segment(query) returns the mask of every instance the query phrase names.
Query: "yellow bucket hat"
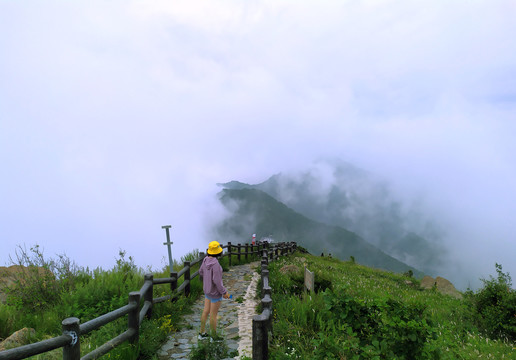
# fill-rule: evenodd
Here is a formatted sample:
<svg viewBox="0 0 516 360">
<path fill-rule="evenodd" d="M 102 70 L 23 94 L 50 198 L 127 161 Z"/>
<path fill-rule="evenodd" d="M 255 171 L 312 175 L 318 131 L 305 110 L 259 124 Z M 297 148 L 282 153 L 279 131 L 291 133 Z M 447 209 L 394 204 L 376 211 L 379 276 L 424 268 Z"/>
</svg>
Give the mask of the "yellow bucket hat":
<svg viewBox="0 0 516 360">
<path fill-rule="evenodd" d="M 219 243 L 217 241 L 213 241 L 209 243 L 209 246 L 207 252 L 210 255 L 215 255 L 220 254 L 223 250 Z"/>
</svg>

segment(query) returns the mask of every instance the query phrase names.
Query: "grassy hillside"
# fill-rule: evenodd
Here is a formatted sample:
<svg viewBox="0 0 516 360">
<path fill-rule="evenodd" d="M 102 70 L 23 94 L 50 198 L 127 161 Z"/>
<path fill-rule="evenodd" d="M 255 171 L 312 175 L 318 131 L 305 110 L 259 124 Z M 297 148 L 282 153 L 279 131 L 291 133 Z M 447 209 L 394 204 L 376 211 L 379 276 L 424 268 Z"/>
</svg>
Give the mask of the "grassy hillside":
<svg viewBox="0 0 516 360">
<path fill-rule="evenodd" d="M 247 239 L 251 233 L 256 233 L 260 236 L 272 234 L 277 241 L 295 241 L 315 254 L 328 253 L 341 259 L 349 259 L 352 255 L 358 263 L 397 272 L 404 272 L 411 270 L 418 276 L 422 276 L 421 272 L 386 254 L 360 237 L 356 234 L 338 226 L 333 226 L 312 220 L 294 211 L 267 194 L 259 190 L 244 187 L 239 189 L 224 189 L 221 194 L 221 200 L 233 214 L 219 226 L 218 231 L 221 239 L 233 238 L 240 239 Z"/>
<path fill-rule="evenodd" d="M 432 290 L 420 290 L 417 280 L 401 275 L 370 268 L 347 261 L 297 253 L 296 255 L 270 264 L 270 284 L 273 290 L 274 309 L 273 330 L 274 334 L 270 348 L 271 359 L 508 359 L 515 359 L 514 338 L 503 336 L 486 337 L 487 333 L 480 331 L 483 317 L 476 310 L 483 297 L 467 293 L 462 301 Z M 315 273 L 316 292 L 306 295 L 303 290 L 303 266 Z M 506 322 L 501 316 L 497 321 Z M 511 301 L 515 299 L 513 291 Z"/>
</svg>

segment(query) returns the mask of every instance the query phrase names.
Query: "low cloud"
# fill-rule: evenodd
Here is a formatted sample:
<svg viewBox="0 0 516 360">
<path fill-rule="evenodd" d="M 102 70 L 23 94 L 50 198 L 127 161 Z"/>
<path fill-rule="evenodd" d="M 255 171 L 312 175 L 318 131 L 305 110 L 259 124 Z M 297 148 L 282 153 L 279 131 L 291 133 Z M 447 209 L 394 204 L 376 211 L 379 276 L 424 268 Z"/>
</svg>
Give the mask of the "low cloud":
<svg viewBox="0 0 516 360">
<path fill-rule="evenodd" d="M 474 278 L 494 272 L 494 262 L 501 262 L 511 274 L 514 226 L 510 215 L 515 213 L 516 195 L 512 182 L 516 175 L 513 119 L 516 108 L 516 70 L 515 7 L 512 1 L 473 4 L 460 1 L 450 4 L 436 2 L 424 7 L 409 2 L 297 4 L 265 1 L 208 3 L 94 1 L 87 4 L 54 2 L 35 4 L 3 1 L 0 5 L 0 79 L 0 161 L 2 165 L 0 225 L 2 263 L 18 244 L 39 242 L 49 253 L 67 253 L 80 264 L 110 266 L 121 247 L 143 265 L 159 266 L 165 253 L 163 225 L 171 223 L 175 257 L 195 248 L 205 248 L 211 234 L 205 228 L 218 190 L 214 184 L 235 179 L 256 184 L 274 173 L 306 168 L 319 158 L 337 157 L 388 179 L 396 192 L 406 199 L 421 198 L 429 212 L 445 226 L 446 242 L 457 259 L 457 273 Z"/>
</svg>

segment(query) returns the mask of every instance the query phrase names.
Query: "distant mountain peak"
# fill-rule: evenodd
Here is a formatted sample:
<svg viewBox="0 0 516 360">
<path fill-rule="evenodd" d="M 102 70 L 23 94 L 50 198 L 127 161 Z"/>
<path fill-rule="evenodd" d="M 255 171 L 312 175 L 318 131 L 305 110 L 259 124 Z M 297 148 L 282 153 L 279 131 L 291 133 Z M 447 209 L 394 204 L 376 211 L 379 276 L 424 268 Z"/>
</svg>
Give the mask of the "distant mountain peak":
<svg viewBox="0 0 516 360">
<path fill-rule="evenodd" d="M 240 189 L 249 188 L 253 188 L 254 186 L 234 180 L 231 181 L 226 183 L 217 183 L 217 186 L 222 187 L 226 189 L 236 189 L 236 190 Z"/>
</svg>

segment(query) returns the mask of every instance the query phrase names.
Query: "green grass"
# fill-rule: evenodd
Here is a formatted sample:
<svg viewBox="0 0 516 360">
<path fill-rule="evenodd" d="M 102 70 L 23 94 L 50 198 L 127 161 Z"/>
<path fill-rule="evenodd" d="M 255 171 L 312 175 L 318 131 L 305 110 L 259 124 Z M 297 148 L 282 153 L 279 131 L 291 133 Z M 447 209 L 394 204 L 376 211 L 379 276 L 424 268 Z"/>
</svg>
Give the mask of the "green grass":
<svg viewBox="0 0 516 360">
<path fill-rule="evenodd" d="M 217 341 L 210 342 L 210 340 L 206 340 L 200 341 L 193 347 L 189 357 L 192 360 L 220 360 L 228 358 L 233 358 L 238 355 L 238 351 L 229 349 L 224 339 L 220 339 Z"/>
<path fill-rule="evenodd" d="M 514 344 L 506 339 L 490 339 L 479 329 L 477 316 L 474 312 L 474 296 L 466 296 L 462 301 L 433 291 L 420 290 L 417 280 L 406 276 L 370 268 L 353 263 L 303 254 L 297 254 L 270 264 L 270 284 L 273 290 L 273 336 L 270 348 L 271 359 L 471 359 L 475 358 L 508 359 L 515 358 Z M 303 274 L 304 264 L 315 274 L 316 293 L 305 294 L 303 288 Z M 285 272 L 285 265 L 290 265 L 290 272 Z"/>
</svg>

